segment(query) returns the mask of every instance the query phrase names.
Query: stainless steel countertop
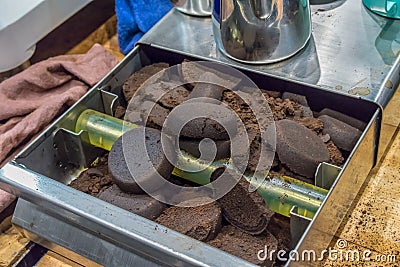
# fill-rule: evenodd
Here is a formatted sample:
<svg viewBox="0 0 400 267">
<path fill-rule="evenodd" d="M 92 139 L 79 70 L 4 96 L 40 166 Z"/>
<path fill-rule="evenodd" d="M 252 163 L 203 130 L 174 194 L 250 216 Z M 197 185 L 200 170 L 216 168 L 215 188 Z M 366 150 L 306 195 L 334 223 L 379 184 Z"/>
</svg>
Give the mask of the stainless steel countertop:
<svg viewBox="0 0 400 267">
<path fill-rule="evenodd" d="M 371 12 L 363 6 L 361 0 L 338 0 L 332 4 L 318 5 L 312 5 L 312 23 L 313 33 L 311 39 L 306 47 L 292 58 L 277 63 L 265 65 L 247 65 L 236 62 L 226 57 L 217 49 L 213 36 L 211 18 L 194 17 L 183 14 L 173 8 L 165 17 L 142 38 L 140 42 L 171 50 L 194 55 L 208 59 L 230 64 L 261 72 L 266 74 L 317 86 L 324 89 L 339 91 L 371 100 L 385 107 L 400 84 L 400 20 L 387 19 Z"/>
</svg>

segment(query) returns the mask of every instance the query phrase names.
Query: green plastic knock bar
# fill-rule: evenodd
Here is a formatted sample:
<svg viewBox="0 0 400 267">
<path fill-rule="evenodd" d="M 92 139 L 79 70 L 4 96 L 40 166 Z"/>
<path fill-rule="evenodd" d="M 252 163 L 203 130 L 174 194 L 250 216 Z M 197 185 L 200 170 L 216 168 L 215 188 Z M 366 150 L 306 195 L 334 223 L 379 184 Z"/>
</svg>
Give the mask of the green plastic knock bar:
<svg viewBox="0 0 400 267">
<path fill-rule="evenodd" d="M 297 206 L 299 215 L 312 218 L 325 198 L 328 192 L 327 190 L 301 181 L 287 176 L 274 176 L 268 175 L 267 179 L 253 179 L 254 174 L 246 172 L 244 176 L 253 186 L 257 187 L 257 191 L 263 198 L 267 204 L 269 209 L 282 215 L 289 217 L 291 208 Z M 86 131 L 89 137 L 89 141 L 91 145 L 102 148 L 109 151 L 114 143 L 123 133 L 139 126 L 99 112 L 89 109 L 82 112 L 77 120 L 75 128 L 76 132 Z M 229 158 L 213 162 L 208 167 L 186 152 L 182 151 L 182 154 L 179 159 L 180 166 L 185 166 L 185 169 L 195 168 L 195 170 L 203 169 L 202 171 L 192 172 L 183 171 L 177 168 L 172 171 L 174 175 L 201 185 L 209 184 L 211 175 L 217 168 L 225 166 L 227 168 L 234 169 Z"/>
</svg>

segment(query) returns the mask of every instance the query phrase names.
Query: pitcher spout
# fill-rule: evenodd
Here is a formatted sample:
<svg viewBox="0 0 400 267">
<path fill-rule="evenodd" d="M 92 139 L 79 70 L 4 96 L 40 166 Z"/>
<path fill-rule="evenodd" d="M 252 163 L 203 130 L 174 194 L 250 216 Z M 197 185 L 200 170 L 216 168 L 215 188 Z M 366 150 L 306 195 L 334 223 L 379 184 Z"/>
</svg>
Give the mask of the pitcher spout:
<svg viewBox="0 0 400 267">
<path fill-rule="evenodd" d="M 274 11 L 277 13 L 276 19 L 280 20 L 283 16 L 283 0 L 251 0 L 250 2 L 254 16 L 260 19 L 267 19 L 271 17 Z"/>
</svg>

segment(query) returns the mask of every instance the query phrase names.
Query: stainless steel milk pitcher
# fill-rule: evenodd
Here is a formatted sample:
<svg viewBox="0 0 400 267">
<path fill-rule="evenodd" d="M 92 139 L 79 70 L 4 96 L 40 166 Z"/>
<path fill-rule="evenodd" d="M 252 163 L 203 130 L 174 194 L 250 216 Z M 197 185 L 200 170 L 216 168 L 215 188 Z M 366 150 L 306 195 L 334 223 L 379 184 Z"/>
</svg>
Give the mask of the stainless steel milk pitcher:
<svg viewBox="0 0 400 267">
<path fill-rule="evenodd" d="M 293 55 L 302 49 L 307 43 L 311 35 L 311 18 L 309 0 L 214 0 L 213 12 L 212 16 L 214 36 L 218 48 L 229 57 L 241 62 L 254 64 L 271 63 L 285 59 Z"/>
<path fill-rule="evenodd" d="M 170 0 L 170 2 L 174 5 L 176 9 L 184 13 L 189 15 L 200 16 L 209 16 L 211 15 L 212 7 L 212 0 Z"/>
</svg>

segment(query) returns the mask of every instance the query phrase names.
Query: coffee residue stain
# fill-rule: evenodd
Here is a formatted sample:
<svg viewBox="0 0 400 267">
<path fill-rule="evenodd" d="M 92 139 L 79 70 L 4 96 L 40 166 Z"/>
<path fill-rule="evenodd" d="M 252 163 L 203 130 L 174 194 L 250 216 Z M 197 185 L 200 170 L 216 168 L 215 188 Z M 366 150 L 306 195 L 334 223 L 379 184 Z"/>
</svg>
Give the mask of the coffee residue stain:
<svg viewBox="0 0 400 267">
<path fill-rule="evenodd" d="M 393 89 L 393 82 L 390 80 L 389 80 L 385 83 L 385 87 L 389 89 Z"/>
<path fill-rule="evenodd" d="M 371 92 L 371 90 L 367 87 L 355 87 L 351 89 L 347 92 L 352 95 L 357 95 L 366 96 L 370 94 Z"/>
</svg>

